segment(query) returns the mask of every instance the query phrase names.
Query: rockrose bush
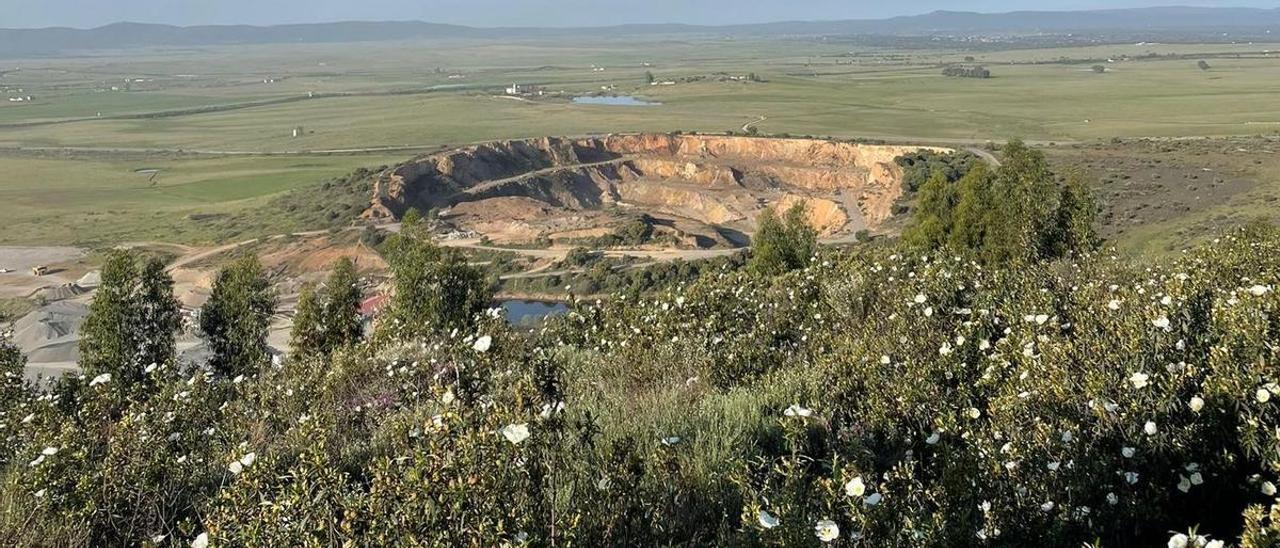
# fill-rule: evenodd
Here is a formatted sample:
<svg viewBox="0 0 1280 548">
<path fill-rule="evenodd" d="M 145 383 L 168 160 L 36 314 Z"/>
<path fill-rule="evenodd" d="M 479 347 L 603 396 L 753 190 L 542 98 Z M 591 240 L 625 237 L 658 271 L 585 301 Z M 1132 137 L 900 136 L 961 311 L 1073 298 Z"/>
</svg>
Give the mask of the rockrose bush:
<svg viewBox="0 0 1280 548">
<path fill-rule="evenodd" d="M 800 269 L 772 277 L 728 266 L 658 294 L 576 303 L 572 312 L 534 333 L 514 332 L 492 312 L 435 329 L 389 334 L 332 352 L 262 363 L 253 371 L 233 375 L 163 364 L 148 366 L 135 383 L 105 375 L 67 379 L 40 390 L 17 381 L 19 364 L 8 358 L 0 420 L 0 544 L 13 545 L 343 546 L 382 545 L 546 546 L 550 545 L 1009 546 L 1268 546 L 1280 539 L 1280 453 L 1276 447 L 1280 429 L 1280 237 L 1269 229 L 1236 232 L 1165 262 L 1132 261 L 1102 253 L 1041 264 L 993 266 L 966 255 L 912 252 L 893 245 L 848 252 L 821 251 Z"/>
</svg>

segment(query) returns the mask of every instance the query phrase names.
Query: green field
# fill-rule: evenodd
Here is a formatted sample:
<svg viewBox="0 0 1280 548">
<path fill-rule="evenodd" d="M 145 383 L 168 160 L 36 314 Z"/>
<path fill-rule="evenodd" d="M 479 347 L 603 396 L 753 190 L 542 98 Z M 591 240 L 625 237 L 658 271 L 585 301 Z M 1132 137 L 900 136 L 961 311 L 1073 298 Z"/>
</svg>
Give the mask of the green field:
<svg viewBox="0 0 1280 548">
<path fill-rule="evenodd" d="M 355 166 L 375 167 L 395 162 L 400 156 L 272 157 L 205 158 L 140 156 L 119 158 L 49 157 L 26 155 L 0 155 L 0 170 L 4 179 L 0 192 L 0 213 L 6 221 L 0 242 L 19 244 L 46 242 L 100 245 L 129 241 L 216 241 L 222 238 L 211 223 L 201 222 L 262 204 L 269 196 L 345 174 Z M 140 169 L 160 169 L 153 185 L 149 174 L 135 173 Z M 265 225 L 270 226 L 271 218 L 264 218 Z"/>
<path fill-rule="evenodd" d="M 68 243 L 163 237 L 202 241 L 219 236 L 196 229 L 173 231 L 166 224 L 188 215 L 232 212 L 276 194 L 363 167 L 376 166 L 410 156 L 410 151 L 278 157 L 252 154 L 400 147 L 417 150 L 505 138 L 613 132 L 691 130 L 711 132 L 738 130 L 751 121 L 763 133 L 871 138 L 945 144 L 996 141 L 1017 137 L 1043 142 L 1086 142 L 1113 138 L 1259 135 L 1280 132 L 1280 99 L 1273 93 L 1280 71 L 1280 45 L 1129 45 L 981 52 L 857 48 L 818 40 L 681 39 L 673 40 L 477 42 L 471 41 L 233 47 L 107 53 L 76 58 L 26 60 L 0 79 L 0 90 L 22 89 L 34 103 L 0 103 L 0 170 L 0 216 L 11 220 L 0 240 L 7 243 Z M 574 105 L 568 98 L 604 87 L 663 103 L 643 108 Z M 995 77 L 987 80 L 943 78 L 940 66 L 968 56 L 991 69 Z M 499 96 L 513 82 L 546 86 L 549 96 L 522 100 Z M 133 170 L 158 166 L 164 169 L 155 188 Z M 645 73 L 679 82 L 671 86 L 646 86 Z M 766 81 L 754 83 L 727 80 L 750 72 Z M 1211 62 L 1211 71 L 1195 67 L 1201 57 Z M 1103 75 L 1089 69 L 1100 62 L 1109 68 Z M 301 125 L 304 135 L 290 136 Z"/>
</svg>

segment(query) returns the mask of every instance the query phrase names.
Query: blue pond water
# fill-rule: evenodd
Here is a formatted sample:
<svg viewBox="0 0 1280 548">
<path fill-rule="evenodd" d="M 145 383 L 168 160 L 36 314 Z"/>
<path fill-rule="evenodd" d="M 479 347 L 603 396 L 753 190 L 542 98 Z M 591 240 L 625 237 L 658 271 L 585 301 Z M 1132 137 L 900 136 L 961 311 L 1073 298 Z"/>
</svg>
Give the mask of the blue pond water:
<svg viewBox="0 0 1280 548">
<path fill-rule="evenodd" d="M 573 98 L 573 103 L 587 105 L 620 106 L 655 106 L 660 105 L 662 103 L 646 101 L 633 96 L 580 96 Z"/>
<path fill-rule="evenodd" d="M 515 325 L 528 325 L 535 324 L 547 318 L 567 313 L 569 309 L 564 303 L 520 300 L 507 300 L 500 303 L 510 324 Z"/>
</svg>

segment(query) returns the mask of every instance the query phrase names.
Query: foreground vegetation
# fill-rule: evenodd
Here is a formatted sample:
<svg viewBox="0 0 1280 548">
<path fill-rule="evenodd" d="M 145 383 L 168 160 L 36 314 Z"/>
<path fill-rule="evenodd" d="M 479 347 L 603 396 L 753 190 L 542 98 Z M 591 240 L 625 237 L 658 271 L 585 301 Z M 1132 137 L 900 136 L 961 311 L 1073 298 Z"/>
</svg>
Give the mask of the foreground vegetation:
<svg viewBox="0 0 1280 548">
<path fill-rule="evenodd" d="M 989 239 L 957 246 L 948 239 L 911 239 L 845 251 L 815 249 L 798 210 L 764 224 L 748 261 L 727 261 L 656 293 L 624 292 L 607 301 L 575 302 L 571 313 L 530 334 L 514 330 L 486 306 L 493 287 L 455 252 L 436 247 L 416 222 L 383 244 L 398 284 L 389 308 L 370 337 L 360 337 L 354 312 L 361 298 L 351 265 L 340 265 L 324 286 L 308 289 L 293 335 L 301 350 L 286 358 L 268 356 L 262 339 L 275 299 L 253 259 L 238 260 L 220 274 L 200 325 L 215 343 L 209 368 L 183 367 L 173 359 L 174 304 L 163 269 L 124 255 L 114 256 L 81 353 L 94 359 L 87 373 L 38 390 L 22 383 L 21 355 L 5 347 L 0 450 L 0 543 L 7 545 L 746 545 L 957 546 L 1084 545 L 1269 546 L 1279 542 L 1280 358 L 1280 231 L 1260 222 L 1169 260 L 1135 263 L 1095 249 L 1091 232 L 1060 239 L 1079 219 L 1059 214 L 1067 192 L 1034 152 L 1022 151 L 1001 168 L 970 170 L 1009 191 L 984 198 L 1014 219 L 1045 214 L 1036 224 L 983 223 Z M 930 185 L 965 185 L 940 175 Z"/>
</svg>

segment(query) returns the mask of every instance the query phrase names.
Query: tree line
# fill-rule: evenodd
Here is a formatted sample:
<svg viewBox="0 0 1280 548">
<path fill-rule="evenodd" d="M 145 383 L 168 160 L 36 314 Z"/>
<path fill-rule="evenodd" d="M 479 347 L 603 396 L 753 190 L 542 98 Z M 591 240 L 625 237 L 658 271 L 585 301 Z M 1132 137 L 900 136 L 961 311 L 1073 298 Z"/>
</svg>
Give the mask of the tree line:
<svg viewBox="0 0 1280 548">
<path fill-rule="evenodd" d="M 141 383 L 149 369 L 177 363 L 175 337 L 184 328 L 181 306 L 173 293 L 173 280 L 159 260 L 142 258 L 130 251 L 111 251 L 102 267 L 102 285 L 92 302 L 81 331 L 80 364 L 87 376 L 108 378 L 115 386 Z M 459 252 L 435 245 L 420 224 L 411 221 L 402 232 L 386 242 L 395 288 L 384 325 L 389 336 L 411 336 L 466 326 L 492 299 L 492 284 L 483 271 L 469 265 Z M 254 374 L 272 359 L 267 341 L 273 316 L 277 313 L 278 299 L 269 276 L 256 256 L 246 254 L 223 267 L 217 274 L 207 301 L 199 310 L 195 324 L 209 349 L 208 369 L 225 377 Z M 359 310 L 365 297 L 354 261 L 343 257 L 335 263 L 325 283 L 305 285 L 299 295 L 290 335 L 291 354 L 299 358 L 324 357 L 364 341 L 365 327 Z"/>
<path fill-rule="evenodd" d="M 1012 141 L 1005 147 L 1002 166 L 993 169 L 984 164 L 977 164 L 958 180 L 951 180 L 945 172 L 936 171 L 920 190 L 917 205 L 909 227 L 904 231 L 903 239 L 908 245 L 928 249 L 948 248 L 971 251 L 990 262 L 1029 261 L 1061 258 L 1093 249 L 1099 243 L 1094 227 L 1098 206 L 1090 188 L 1077 173 L 1061 180 L 1051 171 L 1043 154 L 1018 141 Z"/>
<path fill-rule="evenodd" d="M 982 66 L 948 66 L 941 71 L 943 75 L 949 77 L 971 78 L 984 79 L 991 78 L 991 74 L 990 70 Z"/>
</svg>

